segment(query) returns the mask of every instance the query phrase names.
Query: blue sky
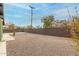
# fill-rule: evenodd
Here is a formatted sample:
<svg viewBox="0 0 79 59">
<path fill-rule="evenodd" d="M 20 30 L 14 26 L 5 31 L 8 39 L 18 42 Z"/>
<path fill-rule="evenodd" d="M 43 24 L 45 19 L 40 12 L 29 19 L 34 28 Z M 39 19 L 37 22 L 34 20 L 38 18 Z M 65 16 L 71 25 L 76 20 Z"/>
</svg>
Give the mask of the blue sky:
<svg viewBox="0 0 79 59">
<path fill-rule="evenodd" d="M 41 26 L 42 26 L 41 19 L 41 17 L 51 15 L 53 15 L 57 21 L 58 20 L 68 19 L 69 15 L 68 14 L 66 6 L 67 7 L 68 7 L 70 14 L 74 16 L 75 15 L 76 15 L 74 7 L 75 8 L 76 6 L 79 11 L 79 4 L 75 3 L 77 4 L 72 4 L 74 3 L 70 4 L 64 3 L 66 4 L 62 3 L 7 3 L 5 4 L 4 5 L 4 11 L 5 21 L 8 23 L 13 23 L 19 26 L 25 26 L 30 25 L 30 9 L 29 5 L 33 6 L 34 7 L 36 8 L 33 10 L 34 15 L 33 13 L 33 26 L 35 27 L 40 25 Z"/>
</svg>

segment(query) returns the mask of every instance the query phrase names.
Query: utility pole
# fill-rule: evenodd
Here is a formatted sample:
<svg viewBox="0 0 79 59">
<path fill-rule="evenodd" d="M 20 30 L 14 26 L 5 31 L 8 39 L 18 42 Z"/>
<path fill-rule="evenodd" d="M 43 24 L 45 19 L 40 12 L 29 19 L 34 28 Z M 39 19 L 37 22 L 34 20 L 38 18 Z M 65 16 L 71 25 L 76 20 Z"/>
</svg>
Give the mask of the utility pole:
<svg viewBox="0 0 79 59">
<path fill-rule="evenodd" d="M 36 9 L 34 7 L 30 5 L 29 7 L 31 8 L 31 27 L 32 29 L 32 25 L 33 17 L 33 9 Z"/>
</svg>

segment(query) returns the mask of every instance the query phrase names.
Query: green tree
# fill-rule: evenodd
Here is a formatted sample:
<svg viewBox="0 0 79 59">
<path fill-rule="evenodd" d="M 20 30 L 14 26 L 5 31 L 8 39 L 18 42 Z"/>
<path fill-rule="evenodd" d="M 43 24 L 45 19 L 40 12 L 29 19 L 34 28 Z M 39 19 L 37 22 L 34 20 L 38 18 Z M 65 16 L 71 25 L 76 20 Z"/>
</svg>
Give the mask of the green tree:
<svg viewBox="0 0 79 59">
<path fill-rule="evenodd" d="M 54 16 L 45 16 L 47 17 L 43 17 L 42 20 L 43 24 L 43 28 L 52 28 L 52 25 L 54 20 Z"/>
</svg>

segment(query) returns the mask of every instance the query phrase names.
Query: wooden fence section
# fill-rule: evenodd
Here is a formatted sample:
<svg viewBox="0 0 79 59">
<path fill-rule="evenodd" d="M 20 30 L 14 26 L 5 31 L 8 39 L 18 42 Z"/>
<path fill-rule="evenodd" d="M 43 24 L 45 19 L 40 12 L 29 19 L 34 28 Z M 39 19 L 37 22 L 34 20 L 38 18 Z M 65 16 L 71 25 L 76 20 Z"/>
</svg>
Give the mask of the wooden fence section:
<svg viewBox="0 0 79 59">
<path fill-rule="evenodd" d="M 25 32 L 37 34 L 46 35 L 54 36 L 65 37 L 70 37 L 70 33 L 64 28 L 47 28 L 45 29 L 42 28 L 38 29 L 17 29 L 14 31 L 19 32 Z M 4 32 L 12 32 L 12 30 L 10 30 L 6 29 L 8 30 L 4 30 Z"/>
<path fill-rule="evenodd" d="M 30 30 L 32 29 L 28 30 L 27 31 L 27 32 L 32 33 L 45 35 L 57 36 L 62 37 L 70 37 L 70 33 L 64 28 L 54 28 L 50 29 L 52 28 L 48 28 L 46 29 L 34 29 Z"/>
</svg>

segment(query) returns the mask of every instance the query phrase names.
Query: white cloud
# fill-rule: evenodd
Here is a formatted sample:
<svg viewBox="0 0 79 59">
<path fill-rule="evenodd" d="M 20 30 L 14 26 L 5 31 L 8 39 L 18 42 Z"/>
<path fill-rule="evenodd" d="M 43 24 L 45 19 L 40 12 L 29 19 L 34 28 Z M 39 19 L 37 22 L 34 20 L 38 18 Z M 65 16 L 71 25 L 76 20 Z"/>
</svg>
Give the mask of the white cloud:
<svg viewBox="0 0 79 59">
<path fill-rule="evenodd" d="M 18 4 L 14 3 L 9 4 L 11 3 L 7 4 L 8 5 L 10 5 L 18 7 L 25 9 L 31 9 L 27 6 L 32 5 L 29 3 L 24 4 L 26 3 L 22 4 L 24 3 L 20 4 L 22 3 L 16 3 Z"/>
<path fill-rule="evenodd" d="M 69 15 L 66 7 L 65 7 L 61 9 L 57 9 L 49 11 L 48 10 L 48 14 L 53 15 L 55 15 L 55 17 L 60 18 L 65 18 L 63 19 L 69 18 Z M 73 7 L 68 7 L 70 15 L 72 16 L 76 15 L 75 11 L 74 11 Z"/>
<path fill-rule="evenodd" d="M 30 10 L 29 4 L 30 5 L 32 5 L 36 8 L 33 10 L 46 10 L 51 7 L 52 6 L 50 6 L 47 4 L 40 4 L 41 6 L 38 6 L 31 3 L 25 3 L 27 4 L 23 3 L 9 3 L 4 5 L 10 5 L 14 6 L 25 9 Z M 39 5 L 39 4 L 38 4 L 38 5 Z"/>
<path fill-rule="evenodd" d="M 9 3 L 9 4 L 7 4 L 8 5 L 16 6 L 17 7 L 25 9 L 30 10 L 30 8 L 29 5 L 32 5 L 31 3 L 27 3 L 25 4 L 25 3 L 23 4 L 23 3 Z M 40 7 L 35 6 L 36 8 L 34 10 L 46 9 L 47 8 L 47 5 L 46 4 L 42 4 L 43 6 Z M 6 5 L 6 4 L 5 4 Z"/>
<path fill-rule="evenodd" d="M 61 18 L 65 18 L 69 17 L 67 9 L 65 6 L 67 6 L 70 4 L 68 4 L 64 5 L 64 8 L 60 9 L 55 10 L 57 9 L 53 10 L 54 9 L 50 10 L 48 9 L 52 6 L 48 6 L 48 4 L 39 4 L 42 6 L 37 7 L 37 4 L 36 6 L 32 4 L 35 8 L 36 7 L 35 11 L 36 10 L 45 10 L 43 11 L 47 10 L 48 11 L 43 14 L 46 15 L 51 15 L 52 14 L 56 16 L 57 17 Z M 29 7 L 29 5 L 31 5 L 30 3 L 24 4 L 26 3 L 22 4 L 24 3 L 21 4 L 20 3 L 16 4 L 8 4 L 11 5 L 25 9 L 29 9 L 27 10 L 31 9 Z M 68 7 L 69 9 L 70 15 L 75 15 L 75 12 L 72 5 L 74 4 L 71 5 L 71 3 L 69 7 Z M 15 15 L 12 17 L 21 17 L 23 16 Z M 35 15 L 34 18 L 41 17 L 39 15 Z M 28 15 L 30 16 L 29 12 Z"/>
<path fill-rule="evenodd" d="M 7 17 L 7 16 L 9 17 L 20 18 L 24 16 L 18 15 L 15 14 L 15 15 L 6 14 L 3 16 Z"/>
</svg>

